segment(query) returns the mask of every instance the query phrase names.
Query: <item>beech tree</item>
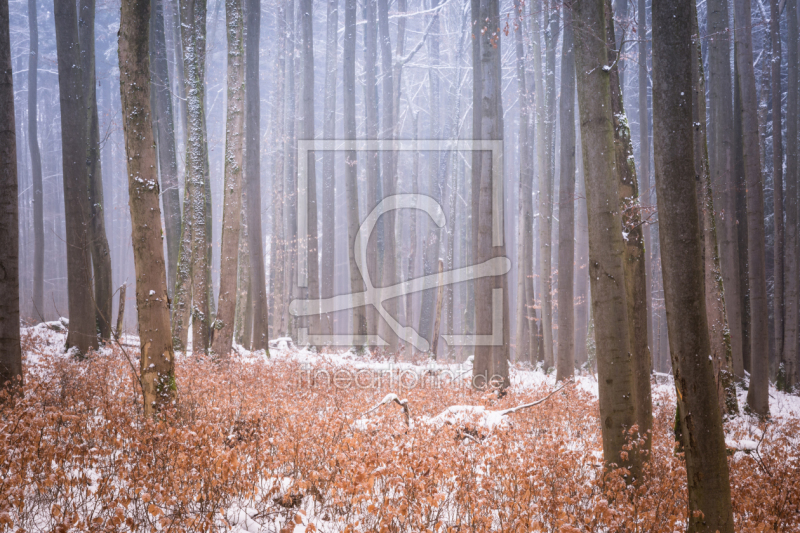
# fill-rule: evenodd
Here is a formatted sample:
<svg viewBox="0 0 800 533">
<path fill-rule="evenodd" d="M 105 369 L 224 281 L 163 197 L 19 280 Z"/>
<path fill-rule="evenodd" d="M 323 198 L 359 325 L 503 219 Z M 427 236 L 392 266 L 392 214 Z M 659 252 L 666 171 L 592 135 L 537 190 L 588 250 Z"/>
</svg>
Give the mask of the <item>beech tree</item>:
<svg viewBox="0 0 800 533">
<path fill-rule="evenodd" d="M 38 136 L 38 104 L 37 106 L 39 48 L 37 10 L 36 0 L 28 0 L 28 15 L 30 47 L 28 69 L 28 141 L 31 163 L 31 174 L 33 190 L 34 258 L 33 271 L 33 304 L 37 315 L 40 320 L 44 320 L 44 255 L 45 251 L 44 234 L 44 195 L 42 179 L 42 164 Z"/>
</svg>

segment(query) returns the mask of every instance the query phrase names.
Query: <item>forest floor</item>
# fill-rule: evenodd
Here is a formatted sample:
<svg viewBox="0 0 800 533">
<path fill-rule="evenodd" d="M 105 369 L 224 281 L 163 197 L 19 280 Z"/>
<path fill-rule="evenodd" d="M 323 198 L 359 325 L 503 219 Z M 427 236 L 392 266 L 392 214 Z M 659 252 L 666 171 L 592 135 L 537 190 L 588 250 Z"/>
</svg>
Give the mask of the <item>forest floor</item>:
<svg viewBox="0 0 800 533">
<path fill-rule="evenodd" d="M 292 347 L 286 340 L 276 340 L 270 356 L 242 351 L 225 364 L 178 354 L 176 366 L 179 402 L 157 420 L 142 419 L 136 339 L 128 338 L 79 361 L 63 352 L 65 334 L 41 325 L 23 330 L 25 397 L 0 412 L 0 531 L 232 531 L 236 532 L 389 531 L 618 531 L 671 532 L 684 529 L 687 508 L 685 464 L 673 441 L 675 392 L 669 376 L 654 381 L 654 426 L 651 451 L 640 483 L 627 487 L 620 471 L 603 472 L 596 379 L 587 373 L 557 392 L 554 376 L 516 364 L 512 369 L 512 386 L 502 398 L 470 389 L 471 364 L 397 363 L 345 353 L 322 355 Z M 742 413 L 726 421 L 736 531 L 800 531 L 800 398 L 770 390 L 771 419 L 764 422 Z M 510 413 L 511 408 L 544 399 L 542 403 Z"/>
</svg>

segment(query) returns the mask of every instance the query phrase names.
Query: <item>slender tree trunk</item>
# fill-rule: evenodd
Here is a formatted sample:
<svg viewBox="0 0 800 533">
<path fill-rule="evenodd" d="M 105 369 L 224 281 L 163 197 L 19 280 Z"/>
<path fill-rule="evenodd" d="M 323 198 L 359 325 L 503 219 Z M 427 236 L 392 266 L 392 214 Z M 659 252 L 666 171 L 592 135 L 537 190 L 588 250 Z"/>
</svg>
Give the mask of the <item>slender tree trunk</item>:
<svg viewBox="0 0 800 533">
<path fill-rule="evenodd" d="M 738 413 L 738 406 L 733 376 L 729 326 L 726 314 L 726 299 L 723 288 L 717 239 L 717 230 L 712 187 L 709 170 L 707 144 L 705 75 L 702 63 L 702 53 L 699 41 L 692 51 L 692 82 L 693 88 L 692 111 L 694 149 L 694 167 L 698 185 L 697 194 L 703 257 L 704 280 L 707 321 L 716 388 L 721 413 Z M 695 3 L 691 5 L 694 12 L 692 23 L 692 35 L 699 34 Z"/>
<path fill-rule="evenodd" d="M 733 134 L 732 74 L 730 57 L 731 39 L 728 4 L 728 0 L 708 0 L 708 31 L 714 37 L 708 41 L 709 90 L 710 119 L 713 126 L 710 165 L 716 210 L 715 214 L 719 213 L 717 231 L 725 299 L 725 308 L 729 324 L 734 325 L 730 329 L 730 338 L 734 375 L 740 379 L 744 377 L 743 358 L 743 334 L 741 326 L 742 308 L 739 280 L 739 257 L 736 218 L 736 185 L 733 170 L 732 138 Z"/>
<path fill-rule="evenodd" d="M 500 25 L 499 0 L 480 0 L 480 20 L 484 22 L 483 31 L 476 30 L 476 38 L 480 38 L 480 64 L 473 64 L 473 72 L 481 77 L 481 100 L 473 100 L 473 107 L 482 106 L 479 139 L 503 140 L 503 117 L 501 76 L 500 31 L 496 30 Z M 473 385 L 478 388 L 490 386 L 504 388 L 509 385 L 508 354 L 508 341 L 510 334 L 508 305 L 508 278 L 504 275 L 480 278 L 475 283 L 475 302 L 483 302 L 476 306 L 476 332 L 484 333 L 492 330 L 493 326 L 491 303 L 495 289 L 502 295 L 502 328 L 503 342 L 498 346 L 475 346 L 475 354 L 473 374 Z M 503 180 L 503 175 L 495 169 L 493 173 L 491 157 L 481 157 L 479 196 L 477 247 L 477 264 L 493 258 L 505 256 L 505 245 L 493 246 L 493 212 L 495 208 L 492 199 L 494 179 Z"/>
<path fill-rule="evenodd" d="M 285 224 L 284 231 L 286 246 L 284 252 L 284 323 L 288 335 L 296 337 L 295 321 L 289 314 L 289 303 L 295 295 L 296 284 L 297 230 L 297 196 L 296 165 L 297 152 L 295 123 L 296 119 L 296 105 L 295 82 L 296 68 L 295 57 L 297 49 L 296 42 L 297 29 L 295 12 L 297 0 L 286 0 L 286 31 L 285 82 L 285 94 L 286 104 L 284 120 L 284 199 Z"/>
<path fill-rule="evenodd" d="M 345 0 L 345 21 L 343 51 L 343 90 L 344 132 L 346 140 L 356 140 L 355 82 L 356 42 L 356 0 Z M 358 194 L 357 154 L 354 149 L 345 150 L 345 177 L 348 219 L 348 245 L 350 288 L 351 293 L 364 291 L 364 283 L 356 263 L 356 257 L 360 256 L 363 243 L 357 241 L 356 237 L 360 224 Z M 364 307 L 353 308 L 353 322 L 351 331 L 355 335 L 354 348 L 360 349 L 366 341 L 367 325 Z"/>
<path fill-rule="evenodd" d="M 186 174 L 187 184 L 185 198 L 184 223 L 191 219 L 191 280 L 192 302 L 191 306 L 193 354 L 203 354 L 207 351 L 209 342 L 210 313 L 209 296 L 208 241 L 207 234 L 210 229 L 207 218 L 205 124 L 204 93 L 206 0 L 181 0 L 181 21 L 184 59 L 185 89 L 187 96 L 187 121 Z"/>
<path fill-rule="evenodd" d="M 706 316 L 700 227 L 695 176 L 692 131 L 692 14 L 691 0 L 655 0 L 653 7 L 653 104 L 655 169 L 659 218 L 659 232 L 673 369 L 678 396 L 678 409 L 686 461 L 689 497 L 689 532 L 734 532 L 725 441 L 720 410 L 715 389 L 713 361 L 707 355 L 711 350 Z"/>
<path fill-rule="evenodd" d="M 72 2 L 55 2 L 54 12 L 58 61 L 62 133 L 62 159 L 66 232 L 69 312 L 70 323 L 67 345 L 76 348 L 81 354 L 97 346 L 96 323 L 96 312 L 91 280 L 90 220 L 91 216 L 86 164 L 87 128 L 79 35 L 76 5 Z"/>
<path fill-rule="evenodd" d="M 560 114 L 561 154 L 559 200 L 559 245 L 558 308 L 559 312 L 558 339 L 557 382 L 574 376 L 575 362 L 574 329 L 574 288 L 573 284 L 575 247 L 575 155 L 575 65 L 574 60 L 571 10 L 567 7 L 564 11 L 564 31 L 562 47 L 560 101 Z"/>
<path fill-rule="evenodd" d="M 227 64 L 227 98 L 225 160 L 223 191 L 223 213 L 220 270 L 220 284 L 217 314 L 212 333 L 212 348 L 217 356 L 227 358 L 231 352 L 234 329 L 238 271 L 239 247 L 241 232 L 242 210 L 242 175 L 244 143 L 245 97 L 244 21 L 242 0 L 226 0 L 226 21 L 228 53 Z"/>
<path fill-rule="evenodd" d="M 245 0 L 244 6 L 246 15 L 245 68 L 245 105 L 246 109 L 244 179 L 246 188 L 248 243 L 250 262 L 250 285 L 252 305 L 252 350 L 268 350 L 268 311 L 263 243 L 261 208 L 260 137 L 260 104 L 259 61 L 261 18 L 261 0 Z"/>
<path fill-rule="evenodd" d="M 527 86 L 525 67 L 525 54 L 523 36 L 524 5 L 519 0 L 515 0 L 514 5 L 516 16 L 514 33 L 516 58 L 516 68 L 520 115 L 519 122 L 519 201 L 517 277 L 516 335 L 516 361 L 531 361 L 532 333 L 535 324 L 528 315 L 534 308 L 532 251 L 533 241 L 533 189 L 533 170 L 530 159 L 529 139 L 528 141 L 531 101 Z"/>
<path fill-rule="evenodd" d="M 580 0 L 573 5 L 576 66 L 583 160 L 586 184 L 589 237 L 589 270 L 592 300 L 592 317 L 596 342 L 600 410 L 605 462 L 630 468 L 634 478 L 638 477 L 639 454 L 622 455 L 626 441 L 625 434 L 637 421 L 633 366 L 626 292 L 621 214 L 619 210 L 618 183 L 614 145 L 614 133 L 609 76 L 604 68 L 609 64 L 605 39 L 606 34 L 604 0 Z"/>
<path fill-rule="evenodd" d="M 273 336 L 277 337 L 287 335 L 285 307 L 287 303 L 284 298 L 284 272 L 287 249 L 284 227 L 284 175 L 285 155 L 283 150 L 277 148 L 274 162 L 273 183 L 273 210 L 271 240 L 270 291 L 272 295 L 272 322 Z M 285 123 L 284 103 L 285 89 L 286 21 L 284 9 L 281 4 L 276 15 L 277 25 L 278 50 L 274 67 L 277 78 L 274 96 L 273 128 L 277 146 L 282 146 Z"/>
<path fill-rule="evenodd" d="M 93 271 L 94 291 L 94 303 L 97 329 L 101 339 L 109 339 L 111 335 L 112 307 L 112 285 L 111 262 L 105 228 L 103 189 L 100 155 L 99 123 L 97 107 L 95 65 L 95 37 L 94 33 L 95 15 L 95 0 L 80 0 L 79 21 L 79 35 L 81 56 L 82 88 L 84 101 L 87 139 L 85 162 L 87 175 L 91 218 L 89 232 Z"/>
<path fill-rule="evenodd" d="M 653 203 L 651 192 L 650 149 L 650 120 L 648 106 L 648 75 L 647 60 L 648 54 L 646 0 L 638 0 L 638 19 L 637 23 L 638 37 L 638 108 L 639 130 L 639 178 L 641 187 L 640 196 L 640 202 L 648 211 Z M 648 346 L 652 355 L 654 349 L 653 320 L 654 315 L 652 297 L 653 247 L 650 223 L 645 222 L 642 226 L 642 230 L 645 252 L 645 269 L 649 281 L 645 294 L 645 301 L 647 316 L 647 332 Z"/>
<path fill-rule="evenodd" d="M 127 161 L 133 248 L 136 273 L 136 295 L 141 349 L 140 378 L 144 400 L 144 414 L 149 416 L 173 402 L 177 391 L 174 370 L 174 355 L 170 332 L 169 303 L 163 249 L 156 153 L 151 119 L 150 94 L 149 41 L 148 37 L 150 0 L 123 0 L 121 8 L 119 39 L 120 80 L 123 122 Z"/>
<path fill-rule="evenodd" d="M 770 28 L 772 55 L 771 66 L 772 120 L 773 168 L 774 240 L 774 300 L 773 305 L 774 321 L 775 351 L 780 361 L 783 351 L 784 331 L 784 257 L 783 194 L 783 156 L 781 102 L 782 98 L 781 85 L 781 42 L 779 0 L 770 0 Z"/>
<path fill-rule="evenodd" d="M 320 277 L 320 289 L 322 298 L 331 298 L 334 294 L 335 236 L 336 219 L 335 214 L 335 152 L 326 150 L 322 155 L 323 161 L 323 174 L 322 225 L 323 233 Z M 323 138 L 328 139 L 334 139 L 336 135 L 336 91 L 337 81 L 339 0 L 327 0 L 326 56 L 323 121 Z M 333 317 L 329 312 L 323 319 L 323 334 L 333 334 Z"/>
<path fill-rule="evenodd" d="M 575 361 L 578 368 L 583 368 L 588 359 L 587 341 L 590 305 L 589 298 L 589 269 L 588 226 L 586 196 L 586 190 L 584 180 L 583 160 L 580 142 L 580 135 L 576 139 L 576 162 L 577 172 L 576 185 L 577 193 L 575 198 L 576 220 L 575 224 L 577 233 L 575 246 L 576 250 L 575 289 L 576 314 L 575 323 Z"/>
<path fill-rule="evenodd" d="M 417 248 L 417 213 L 414 211 L 410 211 L 409 229 L 407 255 L 407 272 L 406 279 L 413 279 L 415 271 Z M 420 157 L 419 150 L 414 149 L 412 157 L 411 194 L 419 194 Z M 413 324 L 414 313 L 413 308 L 413 293 L 406 294 L 405 308 L 406 324 L 409 325 Z M 419 112 L 412 112 L 412 139 L 418 140 L 418 132 Z M 414 347 L 412 343 L 408 343 L 407 347 L 409 358 L 414 354 Z"/>
<path fill-rule="evenodd" d="M 28 139 L 31 162 L 33 194 L 34 255 L 33 274 L 33 300 L 34 310 L 40 320 L 44 321 L 45 310 L 44 305 L 44 210 L 43 199 L 42 166 L 38 137 L 38 113 L 37 108 L 38 64 L 39 49 L 38 40 L 37 0 L 28 0 L 28 12 L 30 39 L 30 50 L 28 66 Z"/>
<path fill-rule="evenodd" d="M 737 234 L 736 234 L 739 256 L 739 282 L 742 314 L 741 319 L 743 372 L 751 372 L 751 336 L 749 282 L 748 255 L 749 251 L 748 240 L 747 190 L 744 161 L 744 143 L 742 105 L 740 85 L 740 78 L 736 61 L 734 61 L 734 78 L 733 131 L 732 150 L 733 154 L 732 163 L 735 186 Z M 734 49 L 739 49 L 737 44 Z"/>
<path fill-rule="evenodd" d="M 748 270 L 750 309 L 751 379 L 748 394 L 748 405 L 756 414 L 769 415 L 768 391 L 769 379 L 768 305 L 766 288 L 764 226 L 764 191 L 761 168 L 757 110 L 757 101 L 753 63 L 751 10 L 749 0 L 734 0 L 736 25 L 736 61 L 740 83 L 742 109 L 744 170 L 747 188 L 748 260 Z"/>
<path fill-rule="evenodd" d="M 155 130 L 158 154 L 167 247 L 168 288 L 171 294 L 176 284 L 178 259 L 180 251 L 181 213 L 180 197 L 178 183 L 178 172 L 171 88 L 167 58 L 164 15 L 164 0 L 151 0 L 151 31 L 153 44 L 151 82 L 155 105 Z"/>
<path fill-rule="evenodd" d="M 11 57 L 9 5 L 7 0 L 1 0 L 0 5 L 0 188 L 4 193 L 0 196 L 0 270 L 3 274 L 0 278 L 0 389 L 22 386 L 22 365 L 20 339 L 19 282 L 19 219 L 17 160 L 13 79 Z"/>
<path fill-rule="evenodd" d="M 786 278 L 784 336 L 782 359 L 784 380 L 784 388 L 790 391 L 798 382 L 798 301 L 799 295 L 798 250 L 798 173 L 798 31 L 797 0 L 788 0 L 786 6 L 788 38 L 787 57 L 788 70 L 786 120 L 786 197 L 785 272 Z"/>
<path fill-rule="evenodd" d="M 638 186 L 631 139 L 623 102 L 622 81 L 619 74 L 619 65 L 614 47 L 616 42 L 614 23 L 611 8 L 611 0 L 606 0 L 606 27 L 610 61 L 612 65 L 609 74 L 612 114 L 614 129 L 619 202 L 623 216 L 625 281 L 631 346 L 633 355 L 634 384 L 637 409 L 637 421 L 641 435 L 648 435 L 652 427 L 652 399 L 650 379 L 652 362 L 647 341 L 647 313 L 645 297 L 647 290 L 647 279 L 644 260 L 646 251 L 644 247 Z"/>
</svg>

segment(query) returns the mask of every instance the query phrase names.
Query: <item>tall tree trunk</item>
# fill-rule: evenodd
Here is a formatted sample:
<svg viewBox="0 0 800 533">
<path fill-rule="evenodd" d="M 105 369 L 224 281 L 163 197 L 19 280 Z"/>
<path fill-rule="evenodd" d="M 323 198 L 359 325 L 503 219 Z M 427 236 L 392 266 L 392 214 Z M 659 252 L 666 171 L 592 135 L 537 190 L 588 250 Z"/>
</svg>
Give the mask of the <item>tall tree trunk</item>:
<svg viewBox="0 0 800 533">
<path fill-rule="evenodd" d="M 743 372 L 751 372 L 751 336 L 749 282 L 748 257 L 749 250 L 748 237 L 747 192 L 744 159 L 744 143 L 742 105 L 740 85 L 740 78 L 736 61 L 734 61 L 733 92 L 734 96 L 733 107 L 732 173 L 735 186 L 736 212 L 737 231 L 736 236 L 739 255 L 739 290 L 741 305 L 742 356 L 743 364 Z M 734 49 L 739 49 L 737 44 Z"/>
<path fill-rule="evenodd" d="M 633 357 L 634 386 L 637 408 L 637 420 L 640 434 L 646 436 L 652 428 L 652 399 L 650 379 L 652 362 L 647 341 L 647 313 L 645 297 L 647 290 L 647 279 L 644 260 L 646 251 L 644 247 L 638 185 L 633 155 L 633 149 L 623 101 L 622 81 L 619 74 L 619 64 L 614 50 L 616 41 L 613 14 L 611 8 L 611 0 L 606 0 L 606 27 L 610 66 L 609 77 L 618 182 L 619 205 L 623 214 L 625 286 L 628 311 L 630 341 Z"/>
<path fill-rule="evenodd" d="M 81 57 L 82 87 L 85 109 L 85 119 L 87 123 L 86 154 L 87 177 L 91 218 L 89 234 L 93 269 L 94 293 L 94 301 L 97 329 L 101 339 L 109 339 L 111 335 L 112 307 L 112 284 L 111 261 L 105 227 L 103 189 L 100 155 L 99 123 L 97 106 L 95 64 L 95 37 L 94 33 L 95 13 L 95 0 L 80 0 L 79 23 L 79 33 Z"/>
<path fill-rule="evenodd" d="M 575 321 L 575 361 L 578 368 L 583 368 L 588 359 L 587 340 L 590 312 L 588 226 L 586 196 L 586 191 L 584 179 L 583 161 L 579 135 L 576 140 L 576 165 L 577 169 L 575 207 L 576 211 L 575 224 L 577 233 L 575 246 L 576 250 L 575 289 L 576 314 Z"/>
<path fill-rule="evenodd" d="M 558 308 L 559 312 L 558 339 L 557 381 L 570 378 L 574 375 L 575 363 L 574 329 L 574 288 L 573 284 L 575 248 L 574 244 L 575 228 L 575 173 L 576 167 L 575 152 L 575 66 L 574 59 L 571 10 L 567 8 L 564 12 L 564 30 L 562 47 L 560 101 L 560 146 L 561 154 L 559 200 L 559 245 Z"/>
<path fill-rule="evenodd" d="M 287 249 L 284 228 L 284 175 L 285 155 L 283 150 L 278 148 L 274 159 L 271 244 L 270 279 L 270 291 L 272 295 L 272 333 L 275 337 L 287 335 L 285 307 L 289 304 L 284 300 L 284 272 Z M 284 103 L 285 91 L 286 20 L 284 8 L 282 4 L 278 8 L 276 17 L 277 25 L 278 50 L 274 67 L 277 78 L 274 96 L 273 126 L 277 146 L 281 147 L 285 123 Z"/>
<path fill-rule="evenodd" d="M 764 226 L 764 191 L 761 168 L 755 78 L 753 63 L 751 10 L 749 0 L 734 0 L 735 14 L 736 63 L 738 68 L 742 105 L 742 112 L 744 170 L 747 187 L 748 265 L 750 313 L 751 379 L 748 394 L 748 406 L 757 414 L 768 415 L 769 357 L 768 305 L 766 288 Z"/>
<path fill-rule="evenodd" d="M 728 0 L 708 0 L 708 32 L 714 36 L 708 43 L 709 91 L 710 118 L 712 126 L 713 142 L 709 143 L 711 150 L 710 167 L 716 212 L 720 214 L 717 229 L 721 267 L 725 297 L 725 309 L 730 327 L 730 340 L 734 375 L 741 380 L 744 376 L 743 357 L 743 332 L 740 326 L 742 319 L 742 300 L 739 282 L 740 271 L 737 232 L 736 199 L 736 184 L 733 169 L 733 130 L 732 77 L 730 56 L 731 44 L 731 31 L 729 27 Z"/>
<path fill-rule="evenodd" d="M 381 139 L 394 140 L 395 121 L 393 68 L 388 9 L 388 0 L 377 0 L 379 40 L 381 53 L 382 87 L 381 101 L 383 109 Z M 394 283 L 397 277 L 396 259 L 397 251 L 395 236 L 395 218 L 396 211 L 389 211 L 382 216 L 384 237 L 382 279 L 383 287 Z M 382 151 L 381 158 L 381 165 L 383 192 L 383 197 L 388 197 L 396 194 L 396 182 L 394 170 L 396 166 L 394 160 L 398 156 L 394 149 Z M 399 340 L 384 320 L 382 337 L 388 342 L 387 351 L 391 354 L 395 354 L 399 346 Z M 394 299 L 387 301 L 384 305 L 386 311 L 392 315 L 396 314 L 397 307 Z"/>
<path fill-rule="evenodd" d="M 686 461 L 689 497 L 689 532 L 734 532 L 725 440 L 715 388 L 713 362 L 706 356 L 710 351 L 704 295 L 701 238 L 694 168 L 692 108 L 692 0 L 655 0 L 653 7 L 653 110 L 655 170 L 659 215 L 659 233 L 673 370 L 678 398 L 678 409 Z"/>
<path fill-rule="evenodd" d="M 3 274 L 0 278 L 0 390 L 9 387 L 22 386 L 22 365 L 20 340 L 19 281 L 19 220 L 17 158 L 13 80 L 11 56 L 9 6 L 7 0 L 1 0 L 0 5 L 0 126 L 0 189 L 4 192 L 0 197 L 0 270 Z"/>
<path fill-rule="evenodd" d="M 775 351 L 780 361 L 783 350 L 784 332 L 784 246 L 783 205 L 783 156 L 781 103 L 782 99 L 781 84 L 781 42 L 779 0 L 770 0 L 770 30 L 772 54 L 771 63 L 772 129 L 772 139 L 773 149 L 772 153 L 773 179 L 774 229 L 774 299 L 773 304 L 775 347 Z"/>
<path fill-rule="evenodd" d="M 141 349 L 140 378 L 143 395 L 145 417 L 174 402 L 177 390 L 174 371 L 174 355 L 170 332 L 169 301 L 163 250 L 156 153 L 151 120 L 150 95 L 149 41 L 148 36 L 150 0 L 122 0 L 119 39 L 119 55 L 122 108 L 128 175 L 132 236 L 136 274 L 136 295 Z"/>
<path fill-rule="evenodd" d="M 519 201 L 517 277 L 516 335 L 516 361 L 532 361 L 532 340 L 535 323 L 529 315 L 534 306 L 532 251 L 533 241 L 533 168 L 530 159 L 531 154 L 528 137 L 529 131 L 531 100 L 527 85 L 527 77 L 525 69 L 525 54 L 523 36 L 524 4 L 515 0 L 514 5 L 516 16 L 514 33 L 516 58 L 516 71 L 520 111 L 519 126 Z"/>
<path fill-rule="evenodd" d="M 167 244 L 167 258 L 168 288 L 171 294 L 174 289 L 177 276 L 177 267 L 180 250 L 181 214 L 177 161 L 171 88 L 167 58 L 164 15 L 164 0 L 151 0 L 152 63 L 151 82 L 155 105 L 155 128 L 164 214 L 165 232 Z"/>
<path fill-rule="evenodd" d="M 356 140 L 355 76 L 356 50 L 356 0 L 345 0 L 345 21 L 343 51 L 343 94 L 344 132 L 346 140 Z M 348 219 L 348 245 L 350 288 L 351 293 L 362 292 L 365 287 L 356 263 L 356 257 L 360 256 L 363 243 L 356 240 L 360 224 L 358 194 L 357 154 L 354 149 L 345 150 L 345 178 Z M 366 341 L 367 327 L 366 313 L 363 307 L 353 308 L 353 321 L 351 330 L 355 337 L 354 348 L 360 349 Z"/>
<path fill-rule="evenodd" d="M 42 166 L 38 137 L 38 113 L 37 109 L 38 63 L 39 50 L 38 41 L 37 0 L 28 0 L 28 12 L 30 39 L 30 50 L 28 66 L 28 141 L 31 160 L 31 167 L 33 194 L 34 255 L 33 274 L 33 300 L 34 310 L 40 320 L 45 320 L 44 297 L 44 210 L 43 199 Z"/>
<path fill-rule="evenodd" d="M 653 203 L 651 192 L 650 139 L 650 120 L 648 106 L 648 74 L 647 61 L 648 53 L 646 0 L 638 0 L 638 16 L 637 27 L 639 40 L 638 45 L 638 108 L 639 130 L 639 170 L 638 174 L 641 186 L 640 197 L 640 202 L 648 210 Z M 653 247 L 650 223 L 643 223 L 642 230 L 645 252 L 645 269 L 649 281 L 645 294 L 645 301 L 647 317 L 647 334 L 648 346 L 652 355 L 654 349 L 653 320 L 654 316 L 652 296 Z"/>
<path fill-rule="evenodd" d="M 598 42 L 598 36 L 606 36 L 604 0 L 580 0 L 573 5 L 576 66 L 583 162 L 585 172 L 589 236 L 589 268 L 592 302 L 592 316 L 596 341 L 600 412 L 605 462 L 630 468 L 634 477 L 638 477 L 639 454 L 622 455 L 626 441 L 625 434 L 637 421 L 633 366 L 626 292 L 621 214 L 619 210 L 618 181 L 615 162 L 614 135 L 609 77 L 605 69 L 609 63 L 605 41 Z"/>
<path fill-rule="evenodd" d="M 500 26 L 499 0 L 480 0 L 480 20 L 485 22 L 480 26 L 484 31 L 476 30 L 476 38 L 480 38 L 480 64 L 473 64 L 473 72 L 481 77 L 481 100 L 473 100 L 473 107 L 482 106 L 479 139 L 503 140 L 503 114 L 501 85 Z M 490 386 L 504 388 L 509 385 L 508 352 L 508 340 L 510 335 L 508 305 L 508 280 L 506 275 L 480 278 L 475 283 L 475 302 L 483 302 L 476 306 L 476 332 L 484 333 L 493 329 L 493 305 L 482 304 L 492 302 L 494 290 L 499 290 L 502 297 L 502 343 L 497 346 L 475 346 L 475 354 L 473 374 L 473 385 L 479 388 Z M 494 180 L 503 180 L 502 173 L 492 167 L 492 158 L 481 157 L 479 196 L 477 247 L 477 263 L 485 262 L 494 257 L 505 257 L 505 245 L 493 246 L 493 213 L 496 208 L 492 199 Z"/>
<path fill-rule="evenodd" d="M 207 351 L 209 343 L 210 312 L 209 297 L 208 241 L 207 233 L 211 230 L 207 222 L 206 165 L 204 92 L 206 0 L 181 0 L 181 21 L 184 57 L 185 90 L 187 95 L 187 122 L 188 126 L 186 154 L 186 173 L 187 184 L 185 196 L 184 224 L 190 219 L 191 229 L 191 282 L 192 302 L 191 306 L 193 354 L 203 354 Z"/>
<path fill-rule="evenodd" d="M 786 10 L 787 17 L 788 43 L 787 58 L 788 70 L 786 120 L 786 198 L 785 271 L 786 279 L 784 337 L 782 359 L 785 390 L 790 390 L 796 385 L 798 378 L 798 300 L 799 296 L 798 261 L 798 180 L 798 31 L 797 0 L 788 0 Z"/>
<path fill-rule="evenodd" d="M 720 413 L 738 413 L 738 406 L 732 368 L 732 359 L 729 333 L 729 325 L 726 314 L 726 300 L 723 288 L 717 240 L 717 231 L 712 188 L 709 171 L 707 144 L 705 75 L 703 67 L 701 46 L 699 42 L 694 45 L 692 60 L 692 111 L 694 149 L 694 167 L 698 185 L 697 195 L 702 245 L 706 311 L 710 345 L 714 368 L 714 374 Z M 699 33 L 696 12 L 696 4 L 691 4 L 694 12 L 692 23 L 692 35 Z"/>
<path fill-rule="evenodd" d="M 62 138 L 62 159 L 65 213 L 69 311 L 70 323 L 67 346 L 76 348 L 81 354 L 92 348 L 97 348 L 96 317 L 91 278 L 90 222 L 91 215 L 86 163 L 87 127 L 80 46 L 76 5 L 72 2 L 55 2 L 54 12 L 58 61 Z"/>
<path fill-rule="evenodd" d="M 410 280 L 414 278 L 417 256 L 417 214 L 414 210 L 409 212 L 409 226 L 408 243 L 406 251 L 407 255 L 407 268 L 406 279 Z M 412 156 L 411 191 L 412 194 L 419 194 L 420 157 L 419 150 L 415 149 Z M 413 322 L 414 313 L 413 306 L 413 293 L 407 293 L 405 301 L 405 310 L 406 324 L 410 326 Z M 418 139 L 419 111 L 412 112 L 412 139 L 416 141 Z M 411 357 L 414 352 L 414 345 L 408 342 L 407 346 L 408 356 Z"/>
<path fill-rule="evenodd" d="M 313 41 L 312 0 L 300 0 L 299 5 L 301 12 L 301 25 L 303 53 L 303 138 L 312 141 L 315 137 L 314 86 L 314 54 Z M 307 201 L 306 206 L 308 231 L 306 249 L 308 260 L 307 268 L 308 286 L 303 292 L 307 298 L 316 299 L 320 298 L 318 236 L 318 216 L 316 187 L 316 157 L 313 152 L 307 155 Z M 312 317 L 312 324 L 319 323 L 318 318 Z"/>
<path fill-rule="evenodd" d="M 336 220 L 335 213 L 335 151 L 326 151 L 322 153 L 323 165 L 323 174 L 322 225 L 323 233 L 320 277 L 320 289 L 322 298 L 329 298 L 334 295 L 335 235 Z M 326 57 L 325 71 L 323 123 L 323 139 L 334 139 L 336 135 L 336 99 L 338 48 L 338 30 L 339 0 L 327 0 Z M 323 324 L 324 334 L 333 334 L 333 316 L 329 313 L 324 317 Z"/>
<path fill-rule="evenodd" d="M 295 123 L 296 119 L 296 105 L 295 82 L 296 68 L 295 57 L 297 49 L 296 43 L 297 29 L 295 10 L 297 0 L 286 0 L 286 31 L 285 82 L 285 94 L 286 104 L 284 120 L 284 200 L 285 223 L 284 232 L 286 246 L 284 252 L 284 321 L 288 336 L 296 336 L 295 320 L 289 315 L 289 303 L 295 295 L 296 284 L 297 230 L 297 195 L 296 166 L 297 152 Z"/>
<path fill-rule="evenodd" d="M 220 270 L 220 284 L 217 314 L 212 332 L 212 349 L 217 356 L 227 358 L 231 352 L 234 329 L 238 273 L 239 245 L 241 233 L 242 209 L 242 174 L 244 141 L 245 95 L 244 18 L 242 0 L 226 0 L 226 21 L 228 53 L 227 62 L 227 100 L 225 158 L 223 190 L 223 213 Z"/>
<path fill-rule="evenodd" d="M 246 15 L 245 26 L 246 31 L 245 42 L 245 109 L 246 107 L 244 176 L 246 189 L 248 240 L 250 263 L 250 285 L 252 305 L 252 350 L 268 350 L 268 311 L 263 243 L 261 208 L 260 137 L 260 107 L 259 60 L 261 17 L 261 0 L 245 0 L 244 6 Z"/>
</svg>

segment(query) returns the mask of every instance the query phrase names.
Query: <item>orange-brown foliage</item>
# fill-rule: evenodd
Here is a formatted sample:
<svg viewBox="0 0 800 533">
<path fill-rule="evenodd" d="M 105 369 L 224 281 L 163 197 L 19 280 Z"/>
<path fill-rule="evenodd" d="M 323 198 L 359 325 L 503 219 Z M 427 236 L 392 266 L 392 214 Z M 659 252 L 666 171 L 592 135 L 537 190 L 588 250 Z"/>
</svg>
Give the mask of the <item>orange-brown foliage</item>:
<svg viewBox="0 0 800 533">
<path fill-rule="evenodd" d="M 289 361 L 215 363 L 185 359 L 178 362 L 179 404 L 155 422 L 142 419 L 136 381 L 122 354 L 117 349 L 82 362 L 44 355 L 26 368 L 25 396 L 14 407 L 4 406 L 0 420 L 0 531 L 203 531 L 231 529 L 246 515 L 266 531 L 290 531 L 295 521 L 313 522 L 306 531 L 604 531 L 671 532 L 682 529 L 686 514 L 685 464 L 675 452 L 672 434 L 673 406 L 666 396 L 657 399 L 652 452 L 642 484 L 627 488 L 619 472 L 602 475 L 597 401 L 574 386 L 538 406 L 512 415 L 512 425 L 491 432 L 477 427 L 435 426 L 419 422 L 451 405 L 481 405 L 498 410 L 542 397 L 547 390 L 512 391 L 500 400 L 463 387 L 419 388 L 406 390 L 337 388 L 327 384 L 302 382 L 300 365 Z M 799 531 L 800 472 L 797 421 L 770 424 L 757 453 L 730 457 L 737 529 L 743 531 Z M 399 406 L 391 404 L 370 416 L 376 424 L 366 431 L 352 429 L 354 420 L 389 392 L 403 392 L 417 422 L 407 429 Z M 37 350 L 33 339 L 26 338 L 27 350 Z"/>
</svg>

